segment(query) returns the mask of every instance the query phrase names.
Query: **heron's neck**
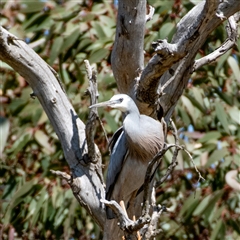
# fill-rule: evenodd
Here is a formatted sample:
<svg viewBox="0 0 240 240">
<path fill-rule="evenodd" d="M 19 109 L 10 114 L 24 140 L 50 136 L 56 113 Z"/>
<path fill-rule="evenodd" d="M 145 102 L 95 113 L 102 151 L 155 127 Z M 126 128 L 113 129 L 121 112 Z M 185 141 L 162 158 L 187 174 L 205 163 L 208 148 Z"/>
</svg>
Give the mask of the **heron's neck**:
<svg viewBox="0 0 240 240">
<path fill-rule="evenodd" d="M 123 123 L 124 130 L 127 132 L 131 132 L 138 129 L 139 128 L 140 114 L 139 110 L 138 110 L 136 106 L 136 109 L 133 109 L 133 108 L 129 111 L 125 112 L 125 117 Z"/>
<path fill-rule="evenodd" d="M 131 133 L 139 128 L 139 123 L 140 113 L 137 107 L 133 101 L 131 104 L 125 113 L 124 112 L 125 117 L 123 123 L 123 127 L 127 134 L 128 133 L 132 132 Z"/>
<path fill-rule="evenodd" d="M 126 112 L 125 111 L 126 116 L 130 114 L 131 115 L 136 115 L 140 116 L 140 113 L 135 103 L 132 101 L 131 104 Z"/>
</svg>

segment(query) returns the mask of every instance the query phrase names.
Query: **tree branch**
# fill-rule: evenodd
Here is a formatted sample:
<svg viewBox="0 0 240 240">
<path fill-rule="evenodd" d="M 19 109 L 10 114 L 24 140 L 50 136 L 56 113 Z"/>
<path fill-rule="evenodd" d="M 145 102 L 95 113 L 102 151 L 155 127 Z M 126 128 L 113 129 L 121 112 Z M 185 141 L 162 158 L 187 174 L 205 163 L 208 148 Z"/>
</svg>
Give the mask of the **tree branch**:
<svg viewBox="0 0 240 240">
<path fill-rule="evenodd" d="M 158 97 L 158 89 L 159 83 L 162 86 L 173 76 L 181 61 L 183 67 L 180 74 L 178 74 L 165 90 L 164 95 L 160 98 L 160 103 L 164 111 L 165 119 L 168 121 L 178 100 L 186 86 L 191 73 L 192 65 L 194 59 L 198 51 L 206 40 L 208 36 L 216 27 L 222 23 L 223 19 L 219 18 L 215 13 L 221 13 L 227 18 L 240 10 L 240 5 L 237 1 L 231 0 L 220 3 L 217 1 L 208 0 L 208 1 L 199 3 L 177 24 L 177 31 L 172 40 L 171 43 L 161 40 L 154 44 L 154 47 L 157 52 L 149 62 L 142 73 L 136 93 L 138 107 L 142 113 L 156 117 L 155 111 Z"/>
<path fill-rule="evenodd" d="M 96 108 L 90 108 L 89 112 L 90 111 L 86 125 L 86 137 L 88 149 L 88 152 L 89 160 L 94 163 L 99 159 L 96 155 L 96 151 L 94 141 L 94 133 L 97 117 L 98 119 L 98 113 Z M 97 80 L 97 74 L 95 70 L 91 68 L 91 67 L 88 60 L 84 60 L 88 78 L 89 81 L 89 85 L 86 91 L 86 92 L 90 97 L 90 105 L 96 104 L 97 102 L 98 97 Z"/>
<path fill-rule="evenodd" d="M 237 21 L 236 22 L 234 16 L 230 16 L 228 20 L 227 31 L 228 35 L 228 39 L 217 49 L 213 52 L 202 58 L 195 61 L 193 67 L 192 72 L 193 72 L 205 65 L 210 63 L 214 61 L 218 58 L 223 55 L 232 48 L 236 45 L 237 38 L 238 34 Z"/>
<path fill-rule="evenodd" d="M 71 186 L 74 194 L 80 204 L 86 208 L 93 218 L 102 228 L 105 220 L 105 212 L 103 204 L 99 200 L 105 196 L 105 190 L 100 176 L 102 175 L 101 157 L 100 156 L 95 164 L 91 163 L 86 165 L 84 160 L 88 160 L 85 131 L 85 126 L 76 113 L 69 101 L 63 89 L 55 75 L 55 71 L 30 48 L 26 43 L 21 40 L 18 40 L 16 37 L 0 26 L 0 59 L 8 64 L 16 71 L 25 78 L 25 79 L 33 89 L 33 95 L 38 98 L 50 121 L 61 143 L 65 157 L 70 167 L 74 184 Z"/>
</svg>

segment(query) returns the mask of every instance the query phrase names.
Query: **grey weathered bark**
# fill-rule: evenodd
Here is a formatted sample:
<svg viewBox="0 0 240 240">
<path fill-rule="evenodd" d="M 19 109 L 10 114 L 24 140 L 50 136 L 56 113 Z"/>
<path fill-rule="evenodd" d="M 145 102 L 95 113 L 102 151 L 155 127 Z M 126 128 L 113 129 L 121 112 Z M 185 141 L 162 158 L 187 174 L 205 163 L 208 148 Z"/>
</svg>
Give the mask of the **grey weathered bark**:
<svg viewBox="0 0 240 240">
<path fill-rule="evenodd" d="M 210 33 L 225 20 L 240 10 L 240 0 L 227 0 L 221 3 L 215 0 L 208 0 L 199 4 L 188 13 L 178 24 L 173 40 L 169 43 L 164 39 L 153 44 L 156 53 L 144 69 L 144 62 L 143 45 L 146 16 L 146 1 L 128 0 L 119 0 L 119 9 L 117 21 L 116 37 L 112 57 L 112 67 L 117 83 L 120 92 L 128 94 L 134 98 L 141 112 L 156 117 L 156 109 L 159 102 L 164 110 L 164 116 L 168 120 L 192 73 L 197 66 L 202 64 L 199 60 L 194 62 L 196 54 Z M 70 167 L 72 176 L 58 172 L 54 172 L 67 180 L 71 186 L 74 194 L 81 205 L 87 209 L 89 213 L 104 231 L 106 220 L 104 206 L 101 200 L 105 198 L 104 184 L 102 180 L 101 159 L 98 149 L 96 147 L 96 162 L 89 158 L 85 132 L 85 126 L 76 114 L 57 78 L 56 73 L 31 49 L 22 41 L 17 39 L 0 26 L 0 60 L 6 62 L 25 78 L 33 90 L 33 95 L 38 98 L 49 118 L 51 123 L 61 142 L 65 157 Z M 225 52 L 232 47 L 233 43 L 223 47 Z M 202 60 L 204 65 L 209 61 Z M 164 94 L 160 99 L 163 90 Z M 116 239 L 113 235 L 111 239 Z M 111 232 L 112 228 L 107 230 Z"/>
<path fill-rule="evenodd" d="M 74 194 L 82 206 L 84 206 L 102 229 L 105 219 L 105 213 L 103 204 L 100 202 L 100 198 L 105 198 L 105 190 L 102 181 L 102 175 L 101 156 L 98 150 L 98 160 L 95 164 L 89 161 L 85 133 L 85 125 L 78 117 L 67 97 L 60 83 L 57 78 L 54 70 L 43 60 L 24 42 L 20 40 L 1 27 L 0 28 L 0 59 L 8 64 L 21 75 L 22 75 L 32 88 L 33 92 L 32 97 L 36 96 L 40 102 L 48 117 L 61 143 L 65 157 L 71 170 L 71 176 L 68 181 L 72 188 Z"/>
<path fill-rule="evenodd" d="M 115 40 L 111 58 L 111 62 L 113 73 L 118 86 L 119 92 L 127 94 L 133 97 L 134 95 L 134 86 L 136 81 L 144 67 L 144 39 L 146 8 L 146 0 L 139 1 L 137 0 L 130 0 L 126 1 L 119 1 L 118 9 L 117 24 Z"/>
<path fill-rule="evenodd" d="M 136 41 L 126 44 L 127 39 L 125 35 L 120 35 L 121 42 L 117 36 L 115 45 L 121 52 L 121 58 L 118 62 L 122 63 L 120 68 L 113 68 L 114 75 L 119 80 L 117 81 L 120 92 L 126 93 L 130 92 L 133 98 L 137 99 L 136 102 L 141 112 L 142 113 L 156 117 L 155 112 L 159 98 L 158 91 L 160 90 L 158 85 L 163 86 L 172 76 L 174 80 L 165 90 L 165 95 L 160 98 L 160 103 L 163 108 L 165 118 L 168 120 L 172 113 L 177 102 L 186 86 L 193 69 L 192 68 L 196 54 L 204 43 L 211 32 L 224 21 L 235 13 L 240 11 L 240 4 L 239 0 L 230 0 L 222 2 L 217 0 L 207 0 L 206 2 L 202 1 L 197 5 L 178 23 L 175 35 L 170 44 L 164 39 L 153 45 L 156 53 L 152 58 L 144 69 L 139 65 L 130 70 L 137 74 L 131 78 L 123 77 L 129 74 L 129 63 L 138 61 L 139 54 L 135 56 L 135 48 Z M 125 21 L 125 29 L 132 28 L 131 37 L 143 39 L 139 36 L 140 32 L 135 32 L 133 26 L 129 22 Z M 121 15 L 126 15 L 130 11 L 125 8 L 121 8 Z M 127 6 L 129 1 L 119 1 L 122 6 Z M 125 52 L 132 53 L 135 59 L 130 58 Z M 133 93 L 127 86 L 134 86 L 135 93 Z M 121 22 L 118 17 L 118 26 L 121 26 Z M 113 51 L 112 61 L 115 57 Z M 139 70 L 144 70 L 141 75 Z M 145 14 L 143 10 L 139 14 Z"/>
</svg>

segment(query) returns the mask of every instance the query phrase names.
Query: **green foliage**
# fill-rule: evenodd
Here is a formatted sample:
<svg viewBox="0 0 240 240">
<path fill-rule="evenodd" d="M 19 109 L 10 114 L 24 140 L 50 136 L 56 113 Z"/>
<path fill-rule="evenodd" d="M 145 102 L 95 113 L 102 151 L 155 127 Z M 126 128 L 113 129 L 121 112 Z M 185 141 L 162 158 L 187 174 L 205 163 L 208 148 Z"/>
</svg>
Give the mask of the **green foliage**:
<svg viewBox="0 0 240 240">
<path fill-rule="evenodd" d="M 237 46 L 212 64 L 203 67 L 193 74 L 186 90 L 177 106 L 173 117 L 180 131 L 180 140 L 192 154 L 194 161 L 206 181 L 198 182 L 198 176 L 187 155 L 181 151 L 179 155 L 179 163 L 173 175 L 157 190 L 158 202 L 168 207 L 173 211 L 162 215 L 160 225 L 164 232 L 160 239 L 236 239 L 240 232 L 240 193 L 230 188 L 224 180 L 227 172 L 240 166 L 240 94 L 239 64 L 240 58 L 240 39 Z M 72 238 L 90 239 L 92 235 L 98 240 L 100 236 L 98 227 L 78 204 L 68 186 L 58 180 L 50 173 L 50 169 L 69 171 L 63 155 L 59 141 L 37 99 L 30 98 L 31 89 L 23 79 L 6 64 L 1 63 L 1 98 L 0 113 L 1 147 L 5 149 L 1 158 L 0 177 L 1 185 L 0 192 L 2 196 L 0 220 L 5 240 L 9 230 L 13 227 L 17 235 L 30 239 L 66 239 Z M 99 101 L 108 100 L 116 91 L 116 86 L 110 67 L 110 53 L 114 39 L 116 10 L 109 1 L 22 1 L 12 4 L 4 0 L 0 4 L 2 9 L 2 25 L 9 27 L 11 32 L 23 39 L 46 61 L 58 72 L 68 95 L 80 118 L 85 121 L 87 117 L 89 101 L 84 95 L 87 85 L 83 60 L 88 59 L 97 70 L 100 96 Z M 182 5 L 177 1 L 149 1 L 156 9 L 152 21 L 147 22 L 145 42 L 146 63 L 153 54 L 150 43 L 159 38 L 166 38 L 170 41 L 174 33 L 177 22 L 194 6 L 192 1 L 183 1 Z M 99 113 L 109 136 L 121 125 L 121 114 L 115 110 L 109 111 L 100 109 Z M 198 58 L 210 53 L 222 43 L 226 37 L 224 29 L 221 25 L 211 35 L 199 53 Z M 107 167 L 108 160 L 107 143 L 99 126 L 96 132 L 96 142 L 104 156 L 103 160 Z M 172 156 L 170 152 L 165 155 L 165 160 L 157 177 L 159 178 L 164 174 Z M 168 134 L 168 141 L 173 142 L 172 134 Z"/>
</svg>

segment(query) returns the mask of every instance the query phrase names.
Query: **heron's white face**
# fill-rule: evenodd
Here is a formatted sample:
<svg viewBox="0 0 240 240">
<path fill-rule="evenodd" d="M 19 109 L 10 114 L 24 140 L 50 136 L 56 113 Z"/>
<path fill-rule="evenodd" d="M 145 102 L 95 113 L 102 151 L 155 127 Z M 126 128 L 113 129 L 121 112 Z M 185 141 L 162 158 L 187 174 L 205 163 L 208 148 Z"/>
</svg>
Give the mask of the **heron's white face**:
<svg viewBox="0 0 240 240">
<path fill-rule="evenodd" d="M 126 112 L 131 110 L 135 107 L 136 108 L 134 101 L 127 95 L 125 94 L 119 94 L 115 95 L 108 101 L 92 105 L 90 108 L 96 107 L 100 107 L 109 106 L 109 107 L 118 109 L 123 112 Z"/>
<path fill-rule="evenodd" d="M 109 107 L 118 109 L 122 111 L 123 112 L 124 112 L 128 111 L 133 101 L 128 95 L 124 94 L 119 94 L 115 95 L 107 102 Z"/>
</svg>

